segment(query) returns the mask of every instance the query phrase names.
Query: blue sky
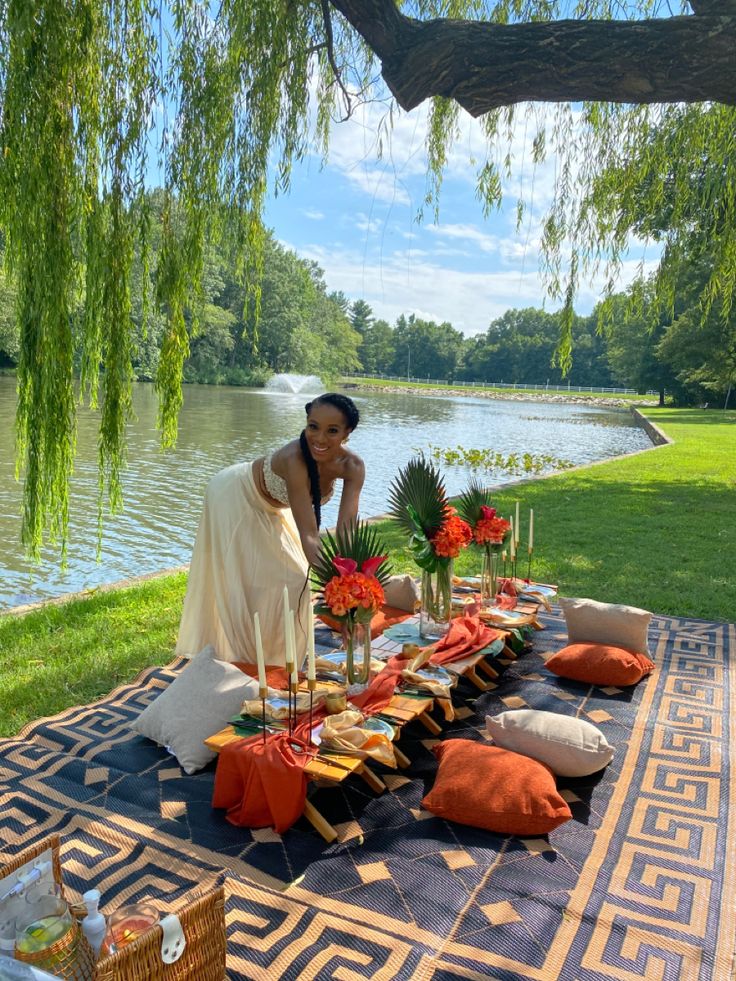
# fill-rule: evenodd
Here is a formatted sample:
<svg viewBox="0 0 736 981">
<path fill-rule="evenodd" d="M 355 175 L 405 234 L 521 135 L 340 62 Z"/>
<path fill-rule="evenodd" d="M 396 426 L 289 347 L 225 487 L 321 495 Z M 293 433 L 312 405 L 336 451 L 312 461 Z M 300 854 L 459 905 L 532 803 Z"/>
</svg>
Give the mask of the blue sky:
<svg viewBox="0 0 736 981">
<path fill-rule="evenodd" d="M 478 122 L 461 113 L 461 135 L 450 155 L 441 195 L 439 223 L 429 213 L 420 225 L 414 220 L 424 198 L 426 179 L 424 107 L 395 117 L 389 147 L 383 121 L 385 106 L 375 103 L 361 108 L 349 121 L 334 125 L 328 164 L 324 168 L 318 155 L 309 156 L 294 169 L 290 193 L 269 200 L 265 219 L 279 241 L 302 257 L 315 260 L 324 270 L 328 290 L 341 290 L 352 300 L 363 298 L 377 315 L 393 323 L 402 312 L 438 321 L 447 320 L 468 337 L 486 330 L 490 322 L 508 309 L 532 306 L 553 310 L 558 306 L 546 296 L 539 265 L 540 222 L 551 200 L 555 162 L 552 158 L 533 171 L 527 144 L 532 138 L 521 121 L 512 145 L 515 164 L 514 180 L 505 187 L 505 206 L 485 220 L 475 193 L 475 173 L 487 150 Z M 631 280 L 643 256 L 649 269 L 657 255 L 634 242 L 622 270 L 621 288 Z M 588 314 L 600 297 L 604 279 L 602 273 L 595 281 L 581 287 L 575 310 Z M 520 191 L 526 202 L 528 218 L 519 232 L 515 229 L 517 199 Z M 378 133 L 385 150 L 379 158 Z"/>
</svg>

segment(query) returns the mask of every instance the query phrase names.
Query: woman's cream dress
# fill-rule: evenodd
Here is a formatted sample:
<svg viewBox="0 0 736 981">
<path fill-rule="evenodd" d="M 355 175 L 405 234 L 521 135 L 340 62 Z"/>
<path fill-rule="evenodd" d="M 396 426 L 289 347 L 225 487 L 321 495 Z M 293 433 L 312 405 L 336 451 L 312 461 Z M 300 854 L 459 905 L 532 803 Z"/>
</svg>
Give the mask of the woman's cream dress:
<svg viewBox="0 0 736 981">
<path fill-rule="evenodd" d="M 191 561 L 188 583 L 176 649 L 178 655 L 192 657 L 208 644 L 213 644 L 218 659 L 251 663 L 256 661 L 253 619 L 254 612 L 259 613 L 265 661 L 270 665 L 284 666 L 283 586 L 287 585 L 290 606 L 295 612 L 295 642 L 297 663 L 301 665 L 306 655 L 306 629 L 310 589 L 307 579 L 308 565 L 291 509 L 271 506 L 258 491 L 253 476 L 251 463 L 240 463 L 217 473 L 208 485 Z"/>
</svg>

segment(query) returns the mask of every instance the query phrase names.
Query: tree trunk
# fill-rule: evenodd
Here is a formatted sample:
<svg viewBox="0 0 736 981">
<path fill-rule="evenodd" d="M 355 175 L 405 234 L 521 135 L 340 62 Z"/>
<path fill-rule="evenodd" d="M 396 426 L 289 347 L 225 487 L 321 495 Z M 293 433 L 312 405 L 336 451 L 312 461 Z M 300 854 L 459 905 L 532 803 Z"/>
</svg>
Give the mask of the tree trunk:
<svg viewBox="0 0 736 981">
<path fill-rule="evenodd" d="M 488 22 L 441 19 L 422 22 L 400 14 L 394 0 L 330 0 L 382 61 L 382 76 L 401 107 L 409 111 L 431 96 L 452 98 L 475 117 L 496 108 L 526 101 L 564 102 L 599 101 L 626 103 L 717 102 L 736 105 L 736 2 L 722 0 L 717 4 L 702 0 L 702 14 L 635 21 L 569 20 L 501 25 Z"/>
</svg>

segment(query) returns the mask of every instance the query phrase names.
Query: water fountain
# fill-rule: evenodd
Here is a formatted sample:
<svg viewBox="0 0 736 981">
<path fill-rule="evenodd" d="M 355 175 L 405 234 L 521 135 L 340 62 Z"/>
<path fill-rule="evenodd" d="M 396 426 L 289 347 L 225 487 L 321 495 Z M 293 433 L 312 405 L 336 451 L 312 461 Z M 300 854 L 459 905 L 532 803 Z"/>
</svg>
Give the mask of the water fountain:
<svg viewBox="0 0 736 981">
<path fill-rule="evenodd" d="M 265 386 L 265 391 L 278 392 L 293 393 L 310 392 L 319 393 L 323 391 L 324 387 L 320 378 L 315 375 L 303 375 L 287 373 L 280 373 L 271 377 L 267 382 Z"/>
</svg>

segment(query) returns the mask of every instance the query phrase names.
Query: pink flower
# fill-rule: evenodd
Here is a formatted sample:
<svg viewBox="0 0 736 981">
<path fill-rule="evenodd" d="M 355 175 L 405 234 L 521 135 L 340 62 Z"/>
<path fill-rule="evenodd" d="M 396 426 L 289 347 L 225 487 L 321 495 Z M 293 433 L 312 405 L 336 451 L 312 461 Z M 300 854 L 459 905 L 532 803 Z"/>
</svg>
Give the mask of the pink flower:
<svg viewBox="0 0 736 981">
<path fill-rule="evenodd" d="M 357 565 L 356 561 L 350 558 L 344 558 L 339 556 L 335 556 L 332 561 L 333 566 L 335 567 L 341 576 L 349 575 L 353 573 L 357 570 Z"/>
<path fill-rule="evenodd" d="M 495 517 L 497 512 L 495 508 L 492 508 L 485 505 L 481 505 L 481 515 L 483 519 L 491 519 Z"/>
<path fill-rule="evenodd" d="M 379 566 L 387 559 L 388 555 L 384 555 L 380 556 L 375 556 L 368 559 L 362 563 L 361 570 L 366 576 L 374 576 Z"/>
</svg>

